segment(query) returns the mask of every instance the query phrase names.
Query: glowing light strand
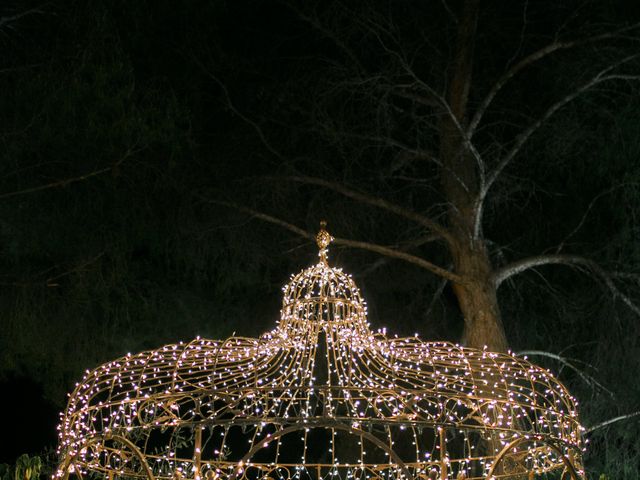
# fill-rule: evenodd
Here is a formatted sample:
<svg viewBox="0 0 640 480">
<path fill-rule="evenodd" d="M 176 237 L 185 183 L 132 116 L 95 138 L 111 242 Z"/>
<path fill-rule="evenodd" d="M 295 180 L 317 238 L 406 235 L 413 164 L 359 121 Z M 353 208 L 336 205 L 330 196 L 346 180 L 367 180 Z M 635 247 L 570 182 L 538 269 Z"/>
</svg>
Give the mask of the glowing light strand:
<svg viewBox="0 0 640 480">
<path fill-rule="evenodd" d="M 576 479 L 585 477 L 580 461 L 583 448 L 575 400 L 550 372 L 512 355 L 475 350 L 444 342 L 424 342 L 416 336 L 407 338 L 389 337 L 385 331 L 373 332 L 367 320 L 367 307 L 352 277 L 329 264 L 328 247 L 333 239 L 322 224 L 318 235 L 319 263 L 296 274 L 285 287 L 280 319 L 275 329 L 257 338 L 233 337 L 220 341 L 197 339 L 121 358 L 88 371 L 71 395 L 59 427 L 59 451 L 61 462 L 54 480 L 93 473 L 111 480 L 116 477 L 166 479 L 261 479 L 270 480 L 311 479 L 354 480 L 403 478 L 444 479 L 516 478 L 559 470 Z"/>
</svg>

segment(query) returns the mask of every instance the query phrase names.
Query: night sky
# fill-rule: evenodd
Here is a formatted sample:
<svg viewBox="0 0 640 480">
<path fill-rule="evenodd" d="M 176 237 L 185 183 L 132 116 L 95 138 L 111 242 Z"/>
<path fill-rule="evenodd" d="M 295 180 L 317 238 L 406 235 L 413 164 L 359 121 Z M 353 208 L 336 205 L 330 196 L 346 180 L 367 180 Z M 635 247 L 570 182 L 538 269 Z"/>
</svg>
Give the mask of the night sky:
<svg viewBox="0 0 640 480">
<path fill-rule="evenodd" d="M 277 321 L 282 284 L 317 258 L 311 236 L 324 218 L 339 241 L 331 248 L 332 261 L 354 275 L 368 302 L 371 325 L 427 339 L 487 343 L 499 347 L 501 334 L 507 347 L 554 371 L 580 401 L 583 423 L 591 429 L 587 471 L 616 478 L 640 478 L 640 416 L 597 427 L 606 420 L 640 411 L 640 46 L 640 6 L 635 1 L 481 1 L 471 23 L 466 16 L 474 2 L 450 1 L 151 1 L 7 1 L 0 6 L 0 408 L 21 426 L 4 431 L 0 462 L 13 463 L 19 454 L 38 455 L 55 448 L 58 414 L 83 371 L 125 354 L 200 336 L 217 339 L 233 334 L 258 335 Z M 498 322 L 496 333 L 477 327 L 476 314 L 489 311 Z"/>
</svg>

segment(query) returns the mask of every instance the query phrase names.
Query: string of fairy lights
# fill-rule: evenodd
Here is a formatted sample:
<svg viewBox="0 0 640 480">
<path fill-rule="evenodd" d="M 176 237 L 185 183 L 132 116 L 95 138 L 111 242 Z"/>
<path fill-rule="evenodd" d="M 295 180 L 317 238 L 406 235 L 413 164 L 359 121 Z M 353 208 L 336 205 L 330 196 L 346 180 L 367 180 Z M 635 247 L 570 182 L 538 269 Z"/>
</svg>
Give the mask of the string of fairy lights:
<svg viewBox="0 0 640 480">
<path fill-rule="evenodd" d="M 550 372 L 516 356 L 466 348 L 446 342 L 425 342 L 416 337 L 389 336 L 385 330 L 374 332 L 367 321 L 367 307 L 352 277 L 328 263 L 328 247 L 333 239 L 323 226 L 318 234 L 319 262 L 292 277 L 285 288 L 280 320 L 275 328 L 258 338 L 232 337 L 222 341 L 199 339 L 117 359 L 88 372 L 72 393 L 59 426 L 60 465 L 53 478 L 66 480 L 70 475 L 117 478 L 182 479 L 262 479 L 266 480 L 317 479 L 351 480 L 432 479 L 530 478 L 557 470 L 568 478 L 583 478 L 581 455 L 583 447 L 575 400 Z"/>
</svg>

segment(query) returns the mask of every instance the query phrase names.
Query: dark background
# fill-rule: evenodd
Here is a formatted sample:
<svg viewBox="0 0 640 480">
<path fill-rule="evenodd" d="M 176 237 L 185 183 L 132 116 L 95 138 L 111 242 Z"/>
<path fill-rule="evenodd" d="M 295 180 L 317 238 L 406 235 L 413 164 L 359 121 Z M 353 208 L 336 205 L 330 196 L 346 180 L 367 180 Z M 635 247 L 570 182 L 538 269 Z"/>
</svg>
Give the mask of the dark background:
<svg viewBox="0 0 640 480">
<path fill-rule="evenodd" d="M 304 174 L 332 180 L 426 213 L 437 214 L 439 184 L 432 167 L 413 162 L 362 134 L 383 131 L 406 139 L 427 115 L 402 100 L 388 101 L 374 81 L 349 82 L 349 70 L 357 62 L 371 79 L 388 71 L 395 51 L 406 53 L 416 73 L 439 88 L 445 86 L 452 56 L 458 1 L 311 2 L 303 6 L 275 1 L 156 1 L 35 2 L 10 0 L 0 5 L 0 411 L 18 425 L 4 430 L 0 461 L 12 463 L 20 453 L 39 454 L 55 445 L 57 415 L 82 372 L 117 356 L 195 337 L 223 338 L 235 332 L 253 336 L 271 327 L 278 317 L 281 287 L 291 274 L 316 260 L 314 244 L 228 203 L 259 210 L 313 232 L 323 217 L 336 236 L 397 246 L 418 236 L 417 227 L 321 187 L 286 181 L 284 176 Z M 597 261 L 631 303 L 640 297 L 640 90 L 632 79 L 604 85 L 585 94 L 547 121 L 503 175 L 489 202 L 483 227 L 495 264 L 539 252 L 568 251 Z M 587 271 L 548 265 L 516 277 L 499 289 L 499 302 L 512 350 L 542 350 L 568 358 L 570 366 L 541 355 L 532 359 L 559 374 L 579 400 L 586 427 L 640 410 L 640 318 L 624 300 Z M 518 58 L 558 38 L 587 38 L 640 22 L 640 8 L 635 1 L 482 2 L 470 100 L 475 105 L 501 72 Z M 459 341 L 463 321 L 450 286 L 418 267 L 357 250 L 333 247 L 332 260 L 353 274 L 368 300 L 371 324 L 424 338 Z M 594 42 L 554 55 L 518 75 L 493 106 L 478 141 L 484 152 L 499 151 L 548 104 L 572 91 L 596 69 L 626 57 L 624 74 L 639 75 L 640 31 L 631 30 L 606 42 Z M 636 416 L 589 433 L 588 471 L 617 478 L 640 478 L 639 420 Z M 441 246 L 427 243 L 411 251 L 445 266 L 450 262 Z M 390 24 L 395 42 L 383 43 L 379 36 Z"/>
</svg>

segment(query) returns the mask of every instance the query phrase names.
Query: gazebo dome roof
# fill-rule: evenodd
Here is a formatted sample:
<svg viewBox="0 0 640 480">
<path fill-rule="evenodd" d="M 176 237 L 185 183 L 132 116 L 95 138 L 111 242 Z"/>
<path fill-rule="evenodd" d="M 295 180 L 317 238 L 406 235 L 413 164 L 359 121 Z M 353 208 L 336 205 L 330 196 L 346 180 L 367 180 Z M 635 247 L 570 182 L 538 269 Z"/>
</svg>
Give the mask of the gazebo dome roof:
<svg viewBox="0 0 640 480">
<path fill-rule="evenodd" d="M 276 328 L 258 338 L 232 337 L 222 341 L 199 339 L 121 358 L 88 372 L 72 394 L 60 426 L 61 465 L 57 475 L 63 477 L 75 472 L 159 478 L 200 477 L 256 478 L 323 477 L 332 471 L 347 478 L 428 476 L 478 478 L 498 472 L 515 477 L 525 471 L 543 472 L 562 467 L 576 479 L 580 475 L 581 431 L 574 400 L 552 373 L 512 354 L 488 352 L 444 342 L 424 342 L 417 337 L 399 338 L 370 330 L 365 303 L 352 277 L 329 265 L 326 250 L 332 238 L 323 228 L 317 238 L 320 249 L 320 262 L 294 276 L 285 287 L 280 320 Z"/>
<path fill-rule="evenodd" d="M 304 332 L 318 327 L 343 330 L 353 330 L 361 334 L 366 334 L 369 330 L 369 326 L 366 320 L 366 304 L 360 292 L 351 275 L 345 273 L 339 268 L 333 268 L 328 265 L 326 248 L 320 248 L 320 261 L 316 264 L 291 277 L 290 281 L 283 289 L 284 293 L 281 312 L 281 318 L 278 324 L 280 331 L 297 331 Z"/>
</svg>

